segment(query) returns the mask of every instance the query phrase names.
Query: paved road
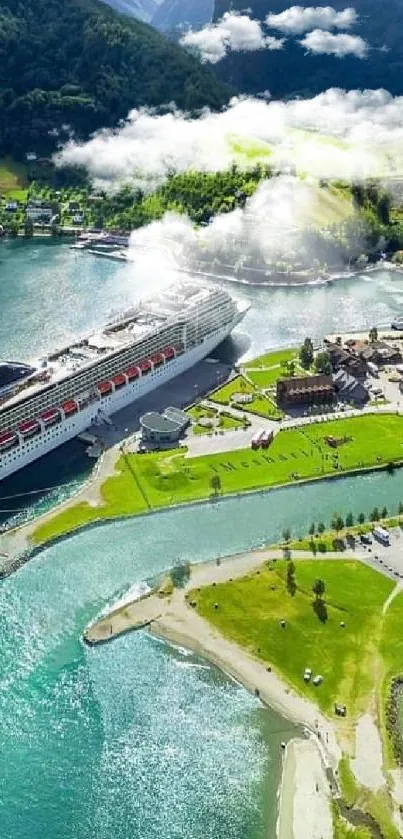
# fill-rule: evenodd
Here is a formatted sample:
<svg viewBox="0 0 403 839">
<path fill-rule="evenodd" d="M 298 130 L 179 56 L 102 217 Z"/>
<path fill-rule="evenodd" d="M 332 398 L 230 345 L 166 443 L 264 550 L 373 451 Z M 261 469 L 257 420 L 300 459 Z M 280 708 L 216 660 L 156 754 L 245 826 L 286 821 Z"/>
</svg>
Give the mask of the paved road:
<svg viewBox="0 0 403 839">
<path fill-rule="evenodd" d="M 391 538 L 389 546 L 385 546 L 380 543 L 370 534 L 371 544 L 367 546 L 357 543 L 355 550 L 350 552 L 350 554 L 360 559 L 370 566 L 380 571 L 397 582 L 399 579 L 403 579 L 403 532 L 400 527 L 391 530 L 390 533 Z"/>
</svg>

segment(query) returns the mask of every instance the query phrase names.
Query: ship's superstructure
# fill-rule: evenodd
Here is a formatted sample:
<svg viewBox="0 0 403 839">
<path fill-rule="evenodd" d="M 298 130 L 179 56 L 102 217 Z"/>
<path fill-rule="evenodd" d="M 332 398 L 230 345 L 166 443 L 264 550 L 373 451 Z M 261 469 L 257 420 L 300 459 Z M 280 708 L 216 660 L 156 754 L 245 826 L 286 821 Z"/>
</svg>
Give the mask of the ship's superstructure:
<svg viewBox="0 0 403 839">
<path fill-rule="evenodd" d="M 5 363 L 0 366 L 0 479 L 4 478 L 80 433 L 94 422 L 119 410 L 189 368 L 210 353 L 232 330 L 242 318 L 248 307 L 236 301 L 226 292 L 214 286 L 204 286 L 194 282 L 184 281 L 172 286 L 128 312 L 99 331 L 51 354 L 46 358 L 30 365 Z"/>
</svg>

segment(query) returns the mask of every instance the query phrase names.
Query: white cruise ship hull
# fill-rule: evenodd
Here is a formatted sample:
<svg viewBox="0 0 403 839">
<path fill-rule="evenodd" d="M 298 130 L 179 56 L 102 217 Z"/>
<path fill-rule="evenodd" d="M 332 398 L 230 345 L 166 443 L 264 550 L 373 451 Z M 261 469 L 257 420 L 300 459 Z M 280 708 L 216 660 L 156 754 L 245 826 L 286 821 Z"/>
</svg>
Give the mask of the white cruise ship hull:
<svg viewBox="0 0 403 839">
<path fill-rule="evenodd" d="M 7 452 L 2 453 L 0 457 L 0 480 L 2 480 L 75 437 L 101 419 L 103 414 L 109 416 L 119 411 L 192 367 L 208 355 L 228 336 L 243 317 L 243 313 L 237 315 L 233 322 L 212 333 L 200 344 L 187 351 L 142 377 L 110 393 L 72 416 L 68 417 Z"/>
</svg>

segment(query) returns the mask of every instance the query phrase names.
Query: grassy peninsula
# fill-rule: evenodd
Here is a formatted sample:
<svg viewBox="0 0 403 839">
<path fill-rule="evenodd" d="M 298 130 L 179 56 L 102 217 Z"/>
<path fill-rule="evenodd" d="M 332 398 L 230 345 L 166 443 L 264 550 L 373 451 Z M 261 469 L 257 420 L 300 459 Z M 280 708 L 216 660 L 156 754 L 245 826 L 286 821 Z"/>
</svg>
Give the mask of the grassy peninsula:
<svg viewBox="0 0 403 839">
<path fill-rule="evenodd" d="M 176 504 L 206 499 L 217 493 L 221 495 L 250 491 L 294 483 L 298 480 L 318 479 L 347 473 L 354 470 L 375 468 L 403 461 L 403 418 L 394 414 L 375 414 L 347 419 L 331 420 L 279 431 L 269 449 L 256 451 L 246 449 L 188 458 L 183 449 L 143 454 L 123 453 L 117 463 L 117 474 L 107 479 L 101 488 L 102 503 L 96 506 L 83 503 L 69 507 L 38 525 L 32 537 L 34 544 L 40 544 L 92 521 L 124 515 L 134 515 Z M 328 436 L 344 439 L 336 452 L 325 443 Z"/>
<path fill-rule="evenodd" d="M 247 575 L 190 590 L 186 595 L 188 603 L 224 637 L 236 643 L 256 659 L 269 666 L 300 695 L 314 703 L 334 722 L 344 755 L 339 765 L 339 775 L 342 792 L 349 807 L 357 807 L 374 818 L 385 839 L 397 839 L 399 832 L 393 821 L 393 807 L 385 779 L 378 791 L 362 786 L 352 772 L 350 760 L 363 761 L 370 758 L 356 743 L 355 725 L 371 709 L 372 718 L 379 719 L 384 755 L 372 756 L 383 774 L 395 766 L 384 716 L 385 700 L 392 679 L 401 672 L 403 625 L 403 593 L 399 594 L 392 580 L 354 560 L 298 560 L 292 561 L 280 560 L 267 562 Z M 334 834 L 337 839 L 347 836 L 377 836 L 365 828 L 350 833 L 347 825 L 335 808 L 334 819 Z M 347 706 L 346 718 L 335 717 L 335 703 Z M 304 681 L 304 670 L 311 667 L 312 676 L 309 682 Z M 320 685 L 313 685 L 313 678 L 318 673 L 324 678 Z M 322 594 L 315 593 L 318 579 L 324 584 Z"/>
</svg>

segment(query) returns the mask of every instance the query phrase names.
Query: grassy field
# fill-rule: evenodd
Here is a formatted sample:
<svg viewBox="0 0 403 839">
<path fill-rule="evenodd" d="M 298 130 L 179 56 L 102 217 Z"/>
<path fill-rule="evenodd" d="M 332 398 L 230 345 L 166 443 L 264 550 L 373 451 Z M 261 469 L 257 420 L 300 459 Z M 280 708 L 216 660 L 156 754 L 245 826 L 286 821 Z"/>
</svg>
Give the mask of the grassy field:
<svg viewBox="0 0 403 839">
<path fill-rule="evenodd" d="M 218 409 L 214 409 L 200 405 L 195 405 L 187 410 L 188 415 L 193 419 L 193 433 L 198 434 L 206 434 L 221 430 L 227 431 L 236 428 L 241 428 L 244 424 L 243 420 L 236 417 L 229 416 L 225 413 L 220 413 Z M 211 421 L 212 425 L 209 427 L 203 424 L 200 424 L 199 420 L 207 421 Z"/>
<path fill-rule="evenodd" d="M 232 406 L 246 413 L 250 413 L 275 420 L 281 419 L 283 414 L 278 408 L 274 401 L 263 394 L 247 381 L 243 376 L 239 375 L 230 381 L 221 388 L 210 395 L 210 400 L 221 405 Z M 250 394 L 254 396 L 253 401 L 244 404 L 240 403 L 232 402 L 231 397 L 235 394 Z M 278 373 L 281 368 L 276 368 L 276 376 L 278 379 Z"/>
<path fill-rule="evenodd" d="M 257 358 L 247 362 L 242 365 L 245 369 L 263 367 L 261 368 L 281 366 L 289 361 L 297 359 L 298 353 L 297 349 L 289 348 L 266 352 Z"/>
<path fill-rule="evenodd" d="M 105 506 L 94 509 L 85 504 L 74 506 L 37 528 L 33 541 L 40 542 L 95 518 L 139 513 L 147 507 L 154 508 L 208 498 L 212 492 L 212 478 L 219 476 L 222 494 L 236 493 L 290 483 L 296 480 L 321 477 L 339 473 L 342 466 L 345 470 L 365 466 L 373 466 L 402 458 L 403 419 L 394 415 L 375 415 L 311 425 L 304 429 L 283 430 L 278 433 L 269 449 L 256 451 L 246 449 L 186 459 L 183 449 L 138 455 L 130 454 L 119 461 L 121 476 L 108 479 L 103 488 Z M 327 433 L 352 436 L 352 440 L 340 447 L 338 462 L 333 460 L 333 450 L 322 442 Z"/>
<path fill-rule="evenodd" d="M 320 454 L 323 459 L 325 471 L 333 461 L 334 465 L 338 461 L 340 468 L 345 470 L 398 460 L 403 457 L 403 422 L 401 417 L 393 414 L 369 415 L 342 420 L 330 420 L 325 423 L 318 423 L 305 427 L 304 432 L 307 442 L 313 446 Z M 346 442 L 333 449 L 326 444 L 326 437 L 334 437 L 339 440 L 346 437 Z"/>
<path fill-rule="evenodd" d="M 258 388 L 263 389 L 274 388 L 278 380 L 279 379 L 287 375 L 287 374 L 283 367 L 277 367 L 255 370 L 247 370 L 247 375 Z M 296 366 L 295 373 L 296 377 L 306 376 L 309 375 L 308 371 Z"/>
<path fill-rule="evenodd" d="M 85 502 L 69 507 L 50 520 L 39 525 L 34 534 L 33 539 L 34 544 L 41 544 L 63 533 L 67 533 L 82 525 L 101 519 L 141 513 L 148 509 L 147 503 L 140 489 L 129 457 L 123 455 L 119 460 L 117 466 L 118 474 L 107 479 L 102 486 L 101 492 L 103 504 L 96 507 L 91 506 Z"/>
<path fill-rule="evenodd" d="M 5 196 L 8 199 L 25 200 L 27 188 L 28 187 L 26 166 L 24 164 L 15 162 L 10 157 L 0 158 L 0 194 Z"/>
<path fill-rule="evenodd" d="M 254 387 L 246 381 L 243 376 L 239 375 L 232 379 L 220 388 L 212 393 L 209 397 L 210 400 L 219 404 L 227 406 L 231 404 L 231 397 L 235 394 L 245 394 L 254 393 Z M 248 404 L 244 406 L 244 409 L 248 408 Z"/>
<path fill-rule="evenodd" d="M 382 606 L 394 586 L 394 582 L 358 562 L 332 560 L 296 561 L 295 579 L 297 587 L 294 596 L 287 590 L 286 579 L 287 562 L 283 560 L 265 566 L 260 572 L 235 581 L 208 587 L 190 593 L 189 598 L 197 602 L 197 611 L 223 633 L 269 664 L 273 665 L 300 694 L 317 701 L 323 711 L 333 715 L 335 702 L 346 703 L 349 720 L 365 710 L 374 679 L 372 661 L 380 639 Z M 317 577 L 325 581 L 325 613 L 318 616 L 312 586 Z M 306 667 L 323 676 L 323 682 L 318 688 L 302 679 Z M 281 619 L 287 621 L 284 629 L 280 624 Z"/>
</svg>

